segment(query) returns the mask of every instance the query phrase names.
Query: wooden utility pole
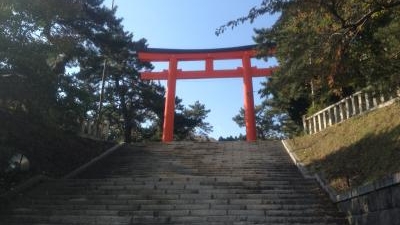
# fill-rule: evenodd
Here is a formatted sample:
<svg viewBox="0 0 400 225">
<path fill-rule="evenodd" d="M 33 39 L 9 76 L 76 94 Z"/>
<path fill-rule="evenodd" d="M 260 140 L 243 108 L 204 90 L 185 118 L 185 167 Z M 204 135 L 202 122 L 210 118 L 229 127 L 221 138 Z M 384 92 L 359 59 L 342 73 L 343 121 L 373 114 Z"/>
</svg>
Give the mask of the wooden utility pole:
<svg viewBox="0 0 400 225">
<path fill-rule="evenodd" d="M 102 110 L 104 95 L 105 84 L 106 68 L 106 64 L 107 62 L 105 58 L 103 65 L 102 78 L 101 89 L 99 102 L 98 115 L 96 126 L 96 135 L 100 134 L 99 133 L 101 120 L 102 118 Z M 114 0 L 112 2 L 112 11 L 114 8 Z"/>
</svg>

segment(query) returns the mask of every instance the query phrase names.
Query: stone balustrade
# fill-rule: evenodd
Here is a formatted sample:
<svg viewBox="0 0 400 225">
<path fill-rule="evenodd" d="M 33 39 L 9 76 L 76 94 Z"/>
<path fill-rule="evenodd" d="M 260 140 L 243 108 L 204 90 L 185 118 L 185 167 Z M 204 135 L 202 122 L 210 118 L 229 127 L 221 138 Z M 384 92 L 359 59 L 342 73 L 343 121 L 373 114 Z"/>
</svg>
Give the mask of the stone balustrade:
<svg viewBox="0 0 400 225">
<path fill-rule="evenodd" d="M 391 95 L 387 95 L 379 94 L 371 92 L 364 92 L 360 91 L 330 106 L 329 106 L 310 116 L 303 116 L 303 124 L 304 130 L 306 134 L 312 134 L 317 133 L 335 124 L 340 123 L 350 118 L 364 113 L 369 111 L 389 105 L 393 103 L 395 99 L 399 96 L 399 91 L 395 94 Z"/>
<path fill-rule="evenodd" d="M 106 120 L 101 123 L 97 125 L 98 124 L 94 121 L 92 121 L 86 120 L 88 121 L 83 121 L 81 125 L 81 130 L 80 134 L 83 136 L 90 137 L 92 138 L 106 140 L 109 135 L 110 128 L 110 124 L 109 121 Z"/>
</svg>

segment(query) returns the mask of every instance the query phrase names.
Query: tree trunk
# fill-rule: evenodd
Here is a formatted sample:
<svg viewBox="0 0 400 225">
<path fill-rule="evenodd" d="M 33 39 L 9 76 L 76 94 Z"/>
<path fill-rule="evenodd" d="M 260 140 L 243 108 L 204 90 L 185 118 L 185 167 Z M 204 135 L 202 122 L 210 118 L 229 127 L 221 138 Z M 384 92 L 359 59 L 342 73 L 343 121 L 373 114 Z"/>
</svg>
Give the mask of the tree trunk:
<svg viewBox="0 0 400 225">
<path fill-rule="evenodd" d="M 126 121 L 124 123 L 124 140 L 126 143 L 130 143 L 132 140 L 132 134 L 131 136 L 132 127 L 130 121 Z M 124 120 L 125 120 L 125 116 L 124 115 Z"/>
</svg>

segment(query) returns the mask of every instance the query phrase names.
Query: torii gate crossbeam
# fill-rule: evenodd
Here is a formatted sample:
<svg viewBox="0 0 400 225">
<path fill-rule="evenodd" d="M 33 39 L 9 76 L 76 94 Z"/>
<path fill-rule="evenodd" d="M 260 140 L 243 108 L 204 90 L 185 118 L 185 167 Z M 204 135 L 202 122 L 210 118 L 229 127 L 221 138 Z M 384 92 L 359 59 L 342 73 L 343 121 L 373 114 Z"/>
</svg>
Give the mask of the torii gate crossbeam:
<svg viewBox="0 0 400 225">
<path fill-rule="evenodd" d="M 163 142 L 168 142 L 173 141 L 174 119 L 175 109 L 176 79 L 197 79 L 220 78 L 236 78 L 243 77 L 244 89 L 244 101 L 245 115 L 246 137 L 247 141 L 256 141 L 256 130 L 252 77 L 263 77 L 270 76 L 277 67 L 265 68 L 251 67 L 251 58 L 256 56 L 255 45 L 243 46 L 231 48 L 211 49 L 169 49 L 149 48 L 143 51 L 139 52 L 139 58 L 141 61 L 154 62 L 169 62 L 169 69 L 159 72 L 155 72 L 145 71 L 141 73 L 141 79 L 146 80 L 167 80 L 167 89 L 164 115 L 163 134 L 162 138 Z M 235 69 L 214 70 L 214 60 L 229 60 L 232 59 L 242 59 L 242 66 Z M 179 61 L 205 61 L 205 70 L 183 71 L 177 67 Z M 275 48 L 271 46 L 270 54 L 275 53 Z"/>
</svg>

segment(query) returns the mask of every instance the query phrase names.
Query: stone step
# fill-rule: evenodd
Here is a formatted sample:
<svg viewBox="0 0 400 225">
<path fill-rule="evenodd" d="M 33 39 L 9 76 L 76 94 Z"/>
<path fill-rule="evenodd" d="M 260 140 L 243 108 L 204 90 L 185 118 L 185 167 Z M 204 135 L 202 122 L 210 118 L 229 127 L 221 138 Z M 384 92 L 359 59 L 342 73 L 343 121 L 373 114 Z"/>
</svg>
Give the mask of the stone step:
<svg viewBox="0 0 400 225">
<path fill-rule="evenodd" d="M 152 212 L 151 215 L 138 215 L 116 216 L 97 216 L 69 215 L 36 216 L 30 215 L 10 216 L 4 221 L 3 225 L 10 224 L 60 224 L 94 224 L 98 225 L 113 224 L 121 225 L 130 224 L 196 224 L 194 223 L 205 224 L 213 223 L 220 224 L 230 224 L 247 222 L 245 224 L 253 223 L 254 224 L 313 224 L 339 224 L 344 222 L 343 219 L 334 217 L 324 216 L 319 217 L 315 216 L 288 217 L 284 216 L 269 216 L 256 213 L 255 215 L 249 214 L 244 215 L 240 214 L 230 215 L 213 215 L 205 216 L 204 214 L 200 215 L 182 216 L 162 216 L 157 213 Z M 218 212 L 213 214 L 218 214 Z"/>
<path fill-rule="evenodd" d="M 13 224 L 36 224 L 34 225 L 41 224 L 70 224 L 105 225 L 111 225 L 109 224 L 118 225 L 126 225 L 131 224 L 132 219 L 131 217 L 117 216 L 93 216 L 71 215 L 63 215 L 59 216 L 55 215 L 54 216 L 50 215 L 45 216 L 43 215 L 11 215 L 4 218 L 0 217 L 0 221 L 2 221 L 2 225 Z"/>
<path fill-rule="evenodd" d="M 254 199 L 273 200 L 288 199 L 301 200 L 318 199 L 319 197 L 311 193 L 307 193 L 279 194 L 240 194 L 218 193 L 180 193 L 176 194 L 154 193 L 149 193 L 147 194 L 118 194 L 114 195 L 100 194 L 81 194 L 59 195 L 39 195 L 34 198 L 34 202 L 44 201 L 53 202 L 58 200 L 75 202 L 73 201 L 86 201 L 93 200 L 91 201 L 102 200 L 147 200 L 151 199 L 160 200 L 187 199 L 220 199 L 224 200 L 233 199 Z"/>
<path fill-rule="evenodd" d="M 83 197 L 81 198 L 75 198 L 67 200 L 63 199 L 26 199 L 19 201 L 19 204 L 28 207 L 26 206 L 47 205 L 53 206 L 62 205 L 78 206 L 87 205 L 104 205 L 108 206 L 115 205 L 133 205 L 137 206 L 141 205 L 154 204 L 165 205 L 163 204 L 180 205 L 200 204 L 223 205 L 267 205 L 288 206 L 292 206 L 308 204 L 313 205 L 317 204 L 321 206 L 327 206 L 327 204 L 322 202 L 319 198 L 306 199 L 295 199 L 291 198 L 287 199 L 245 199 L 241 198 L 223 199 L 171 199 L 167 198 L 151 199 L 132 199 L 128 200 L 124 199 L 88 199 Z"/>
<path fill-rule="evenodd" d="M 89 209 L 85 210 L 67 209 L 37 209 L 23 208 L 15 209 L 9 213 L 9 215 L 32 216 L 44 215 L 55 216 L 155 216 L 153 215 L 162 216 L 169 216 L 173 217 L 182 216 L 227 216 L 231 215 L 246 216 L 282 217 L 310 217 L 319 215 L 320 216 L 334 216 L 334 212 L 326 213 L 327 212 L 320 213 L 316 213 L 315 209 L 291 210 L 275 210 L 271 209 L 267 210 L 241 209 L 200 209 L 195 208 L 193 209 L 161 209 L 157 208 L 153 209 L 147 209 L 143 206 L 140 210 L 113 210 L 109 209 L 103 210 L 96 209 L 96 210 Z"/>
<path fill-rule="evenodd" d="M 242 190 L 247 191 L 261 190 L 266 192 L 275 191 L 289 192 L 290 191 L 301 191 L 320 190 L 315 185 L 309 184 L 276 184 L 256 183 L 250 184 L 246 182 L 187 182 L 183 183 L 170 181 L 172 182 L 144 182 L 133 184 L 126 183 L 122 184 L 112 183 L 88 183 L 59 185 L 61 184 L 43 186 L 32 192 L 32 194 L 43 193 L 73 192 L 86 191 L 93 191 L 110 190 L 114 191 L 118 190 L 122 191 L 149 190 L 193 190 L 202 189 L 207 191 L 212 190 L 221 191 L 226 190 L 230 192 Z"/>
<path fill-rule="evenodd" d="M 169 202 L 162 202 L 147 200 L 146 201 L 136 202 L 136 204 L 63 204 L 33 204 L 35 205 L 26 204 L 22 207 L 18 207 L 6 213 L 40 210 L 115 210 L 122 210 L 126 211 L 133 210 L 151 210 L 155 211 L 166 210 L 189 210 L 198 209 L 237 210 L 288 210 L 286 211 L 295 210 L 315 210 L 317 211 L 323 207 L 323 204 L 312 203 L 306 204 L 307 203 L 299 204 L 282 204 L 284 203 L 276 204 L 271 203 L 267 204 L 253 204 L 249 202 L 251 204 L 218 204 L 219 202 L 215 201 L 212 203 L 203 202 L 185 203 L 183 201 Z M 327 212 L 337 212 L 335 210 Z"/>
<path fill-rule="evenodd" d="M 26 194 L 21 195 L 4 210 L 0 214 L 0 224 L 32 224 L 53 225 L 76 224 L 82 225 L 107 224 L 236 224 L 345 224 L 344 218 L 328 200 L 326 196 L 312 179 L 304 179 L 283 150 L 279 142 L 243 143 L 186 143 L 160 144 L 152 144 L 145 146 L 125 146 L 94 165 L 74 179 L 56 180 L 45 182 Z"/>
<path fill-rule="evenodd" d="M 121 186 L 117 187 L 109 186 L 102 186 L 94 188 L 71 188 L 49 189 L 44 190 L 40 192 L 33 192 L 26 196 L 32 197 L 39 195 L 47 196 L 64 195 L 72 195 L 78 193 L 81 195 L 106 195 L 131 194 L 143 195 L 156 194 L 154 195 L 163 194 L 241 194 L 266 194 L 266 198 L 270 194 L 281 195 L 316 194 L 321 193 L 318 189 L 316 190 L 304 188 L 291 189 L 287 189 L 271 187 L 245 187 L 247 188 L 239 187 L 236 188 L 232 187 L 227 188 L 221 187 L 216 187 L 208 186 L 210 187 L 198 186 L 173 186 L 165 187 L 155 186 L 146 188 L 135 186 L 131 187 Z"/>
<path fill-rule="evenodd" d="M 259 190 L 274 190 L 278 191 L 301 190 L 312 190 L 317 189 L 315 185 L 309 184 L 277 184 L 271 183 L 255 184 L 251 184 L 244 182 L 214 182 L 210 183 L 202 182 L 195 183 L 189 182 L 182 183 L 178 182 L 168 182 L 146 182 L 148 183 L 143 182 L 135 184 L 131 184 L 127 183 L 123 184 L 103 183 L 93 183 L 78 185 L 80 184 L 71 184 L 67 186 L 59 185 L 45 186 L 35 192 L 51 191 L 74 191 L 101 190 L 123 190 L 146 189 L 161 189 L 165 190 L 188 189 L 236 189 Z"/>
<path fill-rule="evenodd" d="M 75 182 L 77 183 L 81 182 L 86 183 L 87 181 L 92 182 L 97 182 L 95 181 L 104 182 L 132 182 L 130 181 L 147 182 L 151 181 L 154 182 L 170 181 L 179 182 L 196 181 L 207 182 L 235 182 L 246 181 L 271 182 L 275 181 L 280 182 L 286 182 L 286 183 L 294 181 L 313 183 L 315 184 L 315 181 L 312 179 L 305 179 L 299 176 L 301 175 L 296 173 L 296 176 L 288 177 L 289 178 L 271 177 L 265 178 L 264 176 L 256 175 L 249 175 L 241 177 L 235 176 L 217 176 L 203 176 L 185 175 L 173 174 L 161 176 L 147 176 L 131 177 L 127 176 L 118 178 L 83 178 L 66 180 L 56 181 L 57 182 L 65 182 L 65 181 L 73 183 Z"/>
<path fill-rule="evenodd" d="M 234 169 L 236 168 L 231 168 L 227 170 L 219 168 L 212 169 L 208 168 L 207 170 L 193 169 L 184 169 L 174 170 L 176 174 L 191 175 L 199 175 L 199 174 L 211 176 L 217 175 L 228 176 L 245 176 L 249 174 L 253 174 L 254 175 L 258 174 L 262 175 L 266 177 L 292 177 L 298 173 L 290 172 L 266 172 L 263 170 L 249 170 L 241 169 L 239 172 Z M 107 175 L 111 176 L 118 175 L 128 175 L 134 176 L 136 175 L 143 176 L 144 170 L 137 170 L 133 171 L 134 167 L 130 169 L 122 170 L 115 170 L 107 171 Z M 170 172 L 167 167 L 163 171 L 151 170 L 152 172 L 156 172 L 160 175 L 166 175 L 171 174 L 171 170 Z M 150 172 L 146 170 L 145 171 Z"/>
<path fill-rule="evenodd" d="M 225 176 L 211 177 L 176 177 L 152 177 L 118 178 L 96 179 L 78 179 L 64 180 L 46 183 L 40 186 L 38 189 L 46 188 L 75 187 L 80 187 L 117 186 L 138 186 L 153 187 L 154 185 L 167 186 L 177 185 L 180 186 L 186 185 L 217 186 L 248 186 L 252 187 L 256 186 L 269 187 L 267 186 L 276 187 L 300 187 L 304 186 L 311 187 L 317 187 L 314 179 L 306 179 L 293 177 L 284 179 L 275 177 L 267 179 L 264 177 L 230 177 Z"/>
</svg>

